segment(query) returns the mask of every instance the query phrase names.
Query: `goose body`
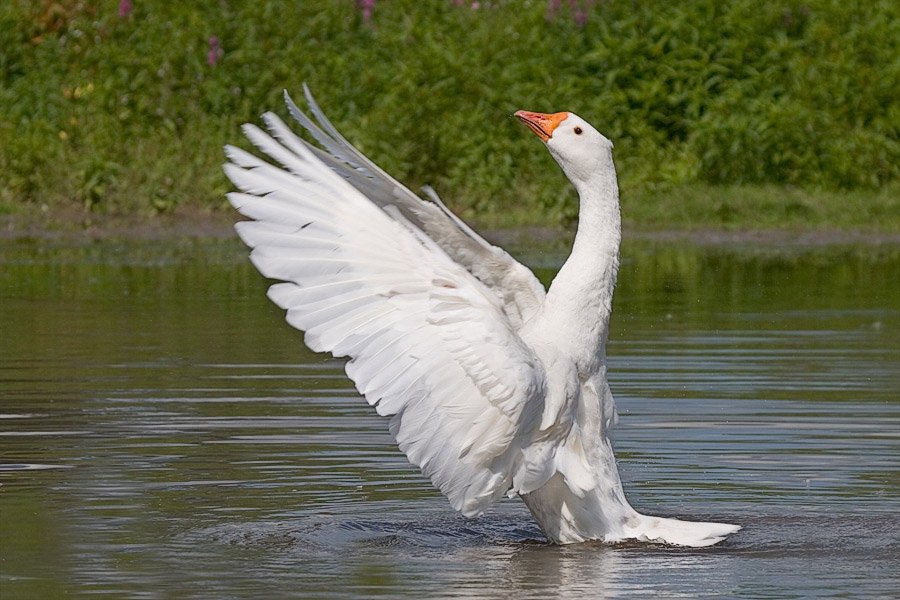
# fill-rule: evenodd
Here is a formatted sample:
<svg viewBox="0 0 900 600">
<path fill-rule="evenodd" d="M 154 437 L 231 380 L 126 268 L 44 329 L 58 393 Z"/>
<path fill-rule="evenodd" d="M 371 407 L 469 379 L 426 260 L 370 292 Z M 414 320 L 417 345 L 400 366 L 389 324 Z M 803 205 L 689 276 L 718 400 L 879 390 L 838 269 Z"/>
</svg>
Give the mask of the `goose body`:
<svg viewBox="0 0 900 600">
<path fill-rule="evenodd" d="M 262 116 L 271 134 L 245 124 L 244 133 L 272 162 L 228 145 L 225 172 L 240 191 L 228 194 L 230 203 L 249 220 L 235 225 L 240 236 L 252 249 L 251 260 L 264 276 L 282 281 L 271 286 L 268 296 L 287 312 L 287 322 L 304 332 L 309 348 L 349 358 L 345 371 L 378 414 L 384 416 L 399 447 L 465 517 L 479 516 L 504 495 L 521 497 L 548 539 L 555 543 L 638 540 L 689 546 L 715 545 L 740 527 L 640 515 L 626 501 L 608 434 L 617 417 L 606 374 L 606 346 L 621 235 L 618 189 L 610 141 L 574 113 L 545 114 L 520 111 L 515 115 L 538 135 L 576 188 L 580 199 L 579 224 L 572 252 L 546 292 L 532 273 L 503 250 L 488 243 L 450 212 L 432 191 L 422 200 L 375 165 L 340 135 L 304 88 L 314 122 L 285 95 L 290 113 L 319 145 L 301 140 L 272 112 Z"/>
</svg>

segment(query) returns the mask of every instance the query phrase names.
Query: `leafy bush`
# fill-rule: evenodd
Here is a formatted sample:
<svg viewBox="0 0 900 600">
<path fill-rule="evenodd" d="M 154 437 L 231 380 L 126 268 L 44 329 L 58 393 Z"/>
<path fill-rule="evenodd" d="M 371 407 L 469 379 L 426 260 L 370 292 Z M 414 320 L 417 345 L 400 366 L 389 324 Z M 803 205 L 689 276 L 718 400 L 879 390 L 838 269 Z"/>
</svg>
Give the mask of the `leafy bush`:
<svg viewBox="0 0 900 600">
<path fill-rule="evenodd" d="M 351 0 L 304 3 L 290 1 L 193 3 L 136 0 L 123 17 L 109 2 L 81 0 L 7 0 L 0 9 L 0 202 L 81 202 L 98 211 L 168 210 L 180 203 L 219 205 L 228 186 L 221 173 L 222 144 L 240 140 L 239 125 L 272 108 L 285 115 L 280 97 L 283 87 L 296 92 L 306 80 L 335 123 L 370 156 L 413 188 L 429 182 L 457 209 L 470 216 L 537 210 L 555 222 L 573 216 L 573 194 L 554 166 L 510 115 L 517 109 L 577 111 L 614 140 L 624 195 L 655 197 L 666 189 L 698 185 L 787 185 L 824 190 L 883 188 L 900 180 L 900 113 L 896 88 L 900 77 L 900 5 L 891 0 L 851 3 L 834 0 L 773 2 L 694 0 L 670 4 L 640 0 L 573 3 L 499 0 L 479 3 L 400 0 L 360 4 Z"/>
</svg>

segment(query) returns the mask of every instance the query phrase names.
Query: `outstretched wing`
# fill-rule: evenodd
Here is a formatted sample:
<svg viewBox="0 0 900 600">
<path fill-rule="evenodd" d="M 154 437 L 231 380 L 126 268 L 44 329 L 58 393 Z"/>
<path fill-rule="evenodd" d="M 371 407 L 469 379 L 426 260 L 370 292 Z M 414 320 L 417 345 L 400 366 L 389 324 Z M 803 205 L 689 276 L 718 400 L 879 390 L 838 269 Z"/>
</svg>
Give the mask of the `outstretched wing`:
<svg viewBox="0 0 900 600">
<path fill-rule="evenodd" d="M 264 276 L 284 281 L 271 286 L 268 297 L 287 311 L 287 322 L 306 333 L 305 340 L 310 349 L 351 357 L 345 371 L 380 415 L 390 417 L 390 429 L 404 454 L 447 496 L 454 507 L 469 517 L 480 513 L 509 489 L 526 435 L 539 422 L 543 403 L 544 371 L 533 353 L 520 339 L 497 296 L 409 220 L 399 207 L 386 203 L 379 206 L 354 185 L 327 165 L 272 112 L 262 116 L 277 141 L 252 124 L 243 127 L 247 137 L 283 169 L 237 148 L 227 146 L 225 172 L 241 191 L 229 194 L 230 203 L 250 220 L 235 225 L 240 236 L 252 249 L 251 260 Z"/>
<path fill-rule="evenodd" d="M 346 180 L 380 207 L 394 206 L 402 216 L 426 234 L 456 262 L 464 267 L 498 296 L 513 327 L 517 329 L 537 311 L 545 297 L 545 290 L 531 271 L 518 262 L 504 250 L 490 244 L 464 223 L 446 207 L 434 191 L 429 188 L 425 190 L 431 202 L 423 200 L 382 170 L 346 140 L 328 120 L 304 83 L 304 92 L 311 112 L 318 124 L 305 115 L 285 91 L 285 100 L 292 116 L 324 149 L 310 145 L 311 150 L 336 173 Z"/>
</svg>

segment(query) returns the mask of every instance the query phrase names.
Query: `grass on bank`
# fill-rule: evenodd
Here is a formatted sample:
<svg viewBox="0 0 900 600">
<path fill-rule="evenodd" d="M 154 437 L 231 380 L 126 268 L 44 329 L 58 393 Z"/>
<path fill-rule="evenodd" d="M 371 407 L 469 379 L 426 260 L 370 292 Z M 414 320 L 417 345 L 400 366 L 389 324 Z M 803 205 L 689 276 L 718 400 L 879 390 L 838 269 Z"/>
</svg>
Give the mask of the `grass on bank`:
<svg viewBox="0 0 900 600">
<path fill-rule="evenodd" d="M 877 190 L 821 191 L 775 186 L 715 186 L 697 185 L 653 190 L 626 190 L 621 199 L 624 227 L 633 232 L 709 230 L 743 231 L 782 230 L 789 232 L 841 231 L 897 234 L 900 230 L 900 185 L 890 185 Z M 217 237 L 230 229 L 227 224 L 242 218 L 222 199 L 218 204 L 213 202 L 197 204 L 186 201 L 164 213 L 168 218 L 156 224 L 160 213 L 151 207 L 143 206 L 131 211 L 89 211 L 74 203 L 52 206 L 46 204 L 0 203 L 0 226 L 34 234 L 43 227 L 63 234 L 85 229 L 107 229 L 115 237 L 149 225 L 156 229 L 179 225 L 171 232 L 186 236 L 208 235 Z M 532 202 L 511 206 L 502 210 L 458 210 L 460 215 L 478 230 L 512 229 L 526 227 L 543 227 L 573 229 L 577 202 L 574 192 L 566 190 L 549 210 L 538 209 Z M 566 186 L 562 173 L 553 174 Z"/>
<path fill-rule="evenodd" d="M 876 190 L 817 190 L 771 185 L 750 185 L 716 186 L 707 183 L 655 189 L 641 188 L 624 190 L 621 199 L 623 222 L 627 228 L 638 231 L 708 229 L 739 230 L 851 230 L 881 232 L 900 232 L 900 185 L 892 184 Z M 549 213 L 536 213 L 532 206 L 513 207 L 509 210 L 462 213 L 471 221 L 483 227 L 500 229 L 550 224 L 573 225 L 577 198 L 573 192 L 565 195 L 565 199 Z"/>
<path fill-rule="evenodd" d="M 221 172 L 222 144 L 240 140 L 239 126 L 271 108 L 284 115 L 280 93 L 308 82 L 335 123 L 370 156 L 414 190 L 427 182 L 468 219 L 489 224 L 560 224 L 575 215 L 574 193 L 539 143 L 509 116 L 517 108 L 551 111 L 570 108 L 590 120 L 615 141 L 625 219 L 636 227 L 836 227 L 897 231 L 900 170 L 900 109 L 895 86 L 900 77 L 900 7 L 888 0 L 852 4 L 833 0 L 776 2 L 693 0 L 677 3 L 614 0 L 579 3 L 590 7 L 585 24 L 566 11 L 548 15 L 549 2 L 484 1 L 476 11 L 463 2 L 378 1 L 372 21 L 366 23 L 354 1 L 185 3 L 135 1 L 131 13 L 120 17 L 113 2 L 11 0 L 0 5 L 0 209 L 12 214 L 81 206 L 85 212 L 148 215 L 181 207 L 221 207 L 229 186 Z"/>
</svg>

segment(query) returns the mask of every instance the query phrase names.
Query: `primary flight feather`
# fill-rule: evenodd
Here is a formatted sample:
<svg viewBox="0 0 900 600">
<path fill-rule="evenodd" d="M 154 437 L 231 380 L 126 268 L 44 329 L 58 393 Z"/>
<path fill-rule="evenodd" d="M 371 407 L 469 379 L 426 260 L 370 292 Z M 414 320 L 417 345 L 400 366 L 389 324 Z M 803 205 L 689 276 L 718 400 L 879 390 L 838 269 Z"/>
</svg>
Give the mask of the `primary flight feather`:
<svg viewBox="0 0 900 600">
<path fill-rule="evenodd" d="M 551 542 L 643 540 L 691 546 L 710 546 L 740 528 L 734 525 L 688 522 L 638 514 L 625 499 L 608 434 L 617 414 L 606 378 L 605 349 L 621 232 L 612 144 L 584 120 L 569 112 L 547 114 L 519 111 L 515 115 L 540 138 L 580 193 L 580 219 L 572 252 L 547 292 L 530 271 L 504 251 L 488 243 L 448 210 L 432 190 L 424 201 L 379 168 L 341 136 L 303 86 L 312 120 L 285 94 L 290 114 L 320 146 L 300 138 L 273 112 L 262 115 L 269 132 L 245 124 L 245 135 L 269 160 L 228 145 L 225 172 L 240 191 L 228 194 L 229 202 L 250 221 L 239 222 L 235 229 L 251 250 L 251 260 L 264 276 L 282 281 L 271 286 L 268 296 L 287 312 L 287 322 L 305 332 L 305 343 L 313 350 L 350 358 L 345 371 L 378 414 L 389 418 L 389 430 L 403 451 L 464 516 L 478 516 L 503 495 L 520 495 Z"/>
</svg>

